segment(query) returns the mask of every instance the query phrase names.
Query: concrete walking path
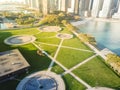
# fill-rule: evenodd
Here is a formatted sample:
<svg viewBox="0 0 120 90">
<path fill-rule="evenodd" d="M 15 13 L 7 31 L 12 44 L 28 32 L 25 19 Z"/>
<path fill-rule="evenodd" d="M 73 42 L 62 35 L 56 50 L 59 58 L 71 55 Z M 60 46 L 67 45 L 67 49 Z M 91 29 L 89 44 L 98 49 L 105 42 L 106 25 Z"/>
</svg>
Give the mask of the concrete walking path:
<svg viewBox="0 0 120 90">
<path fill-rule="evenodd" d="M 88 58 L 82 62 L 81 62 L 70 69 L 60 75 L 64 75 L 68 73 L 69 73 L 77 68 L 91 60 L 98 55 L 96 54 Z"/>
<path fill-rule="evenodd" d="M 94 52 L 95 50 L 95 54 L 96 53 L 102 57 L 102 58 L 106 60 L 106 56 L 101 53 L 101 51 L 97 50 L 95 47 L 88 43 L 84 42 L 87 46 L 89 46 Z M 84 40 L 80 37 L 79 36 L 77 32 L 73 31 L 72 31 L 79 39 L 83 41 Z"/>
<path fill-rule="evenodd" d="M 39 38 L 45 39 L 48 38 L 46 39 L 51 38 L 55 38 L 57 36 L 51 36 L 49 37 L 40 37 L 36 39 L 40 39 Z"/>
<path fill-rule="evenodd" d="M 52 60 L 57 64 L 62 67 L 65 71 L 69 70 L 65 67 L 51 56 L 46 52 L 44 51 L 38 46 L 34 43 L 31 43 L 40 50 L 42 50 L 42 52 Z M 88 88 L 92 88 L 92 87 L 81 79 L 71 72 L 68 73 L 71 75 L 78 81 Z"/>
<path fill-rule="evenodd" d="M 74 77 L 74 78 L 85 86 L 89 89 L 89 88 L 93 88 L 91 86 L 81 79 L 77 76 L 71 72 L 69 74 Z"/>
<path fill-rule="evenodd" d="M 55 60 L 59 52 L 61 47 L 64 40 L 63 38 L 60 43 L 56 52 L 53 58 L 55 59 L 53 60 Z M 49 71 L 51 70 L 54 63 L 54 61 L 52 61 L 48 68 L 48 72 Z"/>
<path fill-rule="evenodd" d="M 89 52 L 94 52 L 94 51 L 83 49 L 75 48 L 73 47 L 63 46 L 61 47 L 66 48 L 76 50 Z"/>
<path fill-rule="evenodd" d="M 68 46 L 62 46 L 64 45 L 60 46 L 63 48 L 67 48 L 75 50 L 83 51 L 88 52 L 95 52 L 93 51 L 84 49 L 76 48 Z M 46 45 L 55 46 L 59 46 L 55 44 L 50 44 L 41 42 L 38 42 L 38 43 Z"/>
</svg>

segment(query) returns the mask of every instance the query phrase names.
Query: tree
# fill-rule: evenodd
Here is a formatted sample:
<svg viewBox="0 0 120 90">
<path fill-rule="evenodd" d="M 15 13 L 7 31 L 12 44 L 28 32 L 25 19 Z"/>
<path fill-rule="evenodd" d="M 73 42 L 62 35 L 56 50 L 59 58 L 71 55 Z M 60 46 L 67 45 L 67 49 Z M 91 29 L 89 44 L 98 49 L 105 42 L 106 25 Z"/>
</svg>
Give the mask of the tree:
<svg viewBox="0 0 120 90">
<path fill-rule="evenodd" d="M 86 42 L 93 44 L 96 44 L 96 41 L 94 37 L 88 34 L 80 33 L 79 35 L 80 39 L 81 37 L 83 41 Z"/>
</svg>

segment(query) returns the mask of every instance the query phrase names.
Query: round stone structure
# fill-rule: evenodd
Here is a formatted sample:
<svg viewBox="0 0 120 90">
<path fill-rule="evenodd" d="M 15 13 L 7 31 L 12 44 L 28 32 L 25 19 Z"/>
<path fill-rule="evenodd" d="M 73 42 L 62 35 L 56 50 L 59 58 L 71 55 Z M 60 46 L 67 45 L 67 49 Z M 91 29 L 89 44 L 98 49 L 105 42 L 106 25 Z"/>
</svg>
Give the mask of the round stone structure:
<svg viewBox="0 0 120 90">
<path fill-rule="evenodd" d="M 43 32 L 57 32 L 61 30 L 63 30 L 58 26 L 43 26 L 38 29 L 41 30 Z"/>
<path fill-rule="evenodd" d="M 62 39 L 69 39 L 73 38 L 73 35 L 65 33 L 59 33 L 59 35 L 58 33 L 56 37 Z"/>
<path fill-rule="evenodd" d="M 33 36 L 29 35 L 15 35 L 17 36 L 12 36 L 7 38 L 7 39 L 4 40 L 4 43 L 8 45 L 21 45 L 30 43 L 36 40 L 37 39 Z"/>
<path fill-rule="evenodd" d="M 58 75 L 52 72 L 48 71 L 42 71 L 38 72 L 29 76 L 28 76 L 21 81 L 18 85 L 16 89 L 17 90 L 65 90 L 65 85 L 63 79 Z"/>
</svg>

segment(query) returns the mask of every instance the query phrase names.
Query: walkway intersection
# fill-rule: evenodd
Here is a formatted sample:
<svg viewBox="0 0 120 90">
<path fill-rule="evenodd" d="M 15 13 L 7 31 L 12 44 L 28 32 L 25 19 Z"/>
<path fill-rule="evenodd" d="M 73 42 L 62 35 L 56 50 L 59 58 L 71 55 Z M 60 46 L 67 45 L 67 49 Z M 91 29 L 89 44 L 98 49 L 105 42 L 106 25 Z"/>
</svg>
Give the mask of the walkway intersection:
<svg viewBox="0 0 120 90">
<path fill-rule="evenodd" d="M 91 86 L 87 83 L 74 74 L 72 71 L 76 69 L 82 65 L 88 62 L 99 55 L 100 55 L 98 52 L 84 49 L 77 48 L 68 46 L 64 46 L 62 45 L 64 40 L 64 38 L 62 38 L 59 44 L 60 45 L 55 44 L 51 44 L 37 41 L 31 43 L 35 46 L 35 47 L 42 51 L 42 53 L 43 53 L 52 60 L 48 68 L 48 71 L 52 71 L 51 70 L 54 64 L 55 63 L 61 67 L 64 71 L 63 73 L 59 74 L 61 77 L 67 74 L 69 74 L 73 77 L 79 82 L 85 86 L 85 87 L 89 89 L 93 87 Z M 67 68 L 63 65 L 57 60 L 56 60 L 58 55 L 61 48 L 67 48 L 68 49 L 80 51 L 88 52 L 92 53 L 91 52 L 95 54 L 93 55 L 90 57 L 89 57 L 76 65 L 68 69 L 69 68 Z M 57 48 L 57 49 L 53 57 L 50 55 L 40 47 L 41 45 L 56 46 Z M 50 37 L 46 37 L 49 38 L 54 37 L 52 36 Z"/>
<path fill-rule="evenodd" d="M 90 88 L 92 88 L 90 85 L 81 79 L 73 73 L 72 72 L 72 71 L 82 65 L 91 60 L 98 55 L 96 54 L 90 57 L 82 62 L 81 62 L 73 67 L 69 69 L 68 69 L 64 66 L 58 61 L 56 59 L 60 50 L 60 48 L 68 48 L 69 49 L 82 51 L 87 52 L 93 52 L 94 54 L 94 51 L 83 49 L 77 48 L 66 46 L 62 46 L 62 44 L 64 40 L 65 39 L 61 39 L 60 43 L 59 44 L 59 45 L 54 44 L 50 44 L 41 42 L 37 42 L 39 41 L 32 43 L 32 44 L 40 50 L 42 50 L 42 52 L 52 60 L 48 68 L 48 71 L 51 71 L 52 67 L 53 67 L 54 63 L 58 64 L 61 68 L 65 70 L 65 72 L 59 75 L 62 76 L 63 76 L 68 73 L 69 74 L 75 78 L 78 82 L 82 83 L 85 87 Z M 52 46 L 57 46 L 58 47 L 54 56 L 55 57 L 53 57 L 46 52 L 41 48 L 39 46 L 42 44 Z M 40 43 L 38 45 L 35 43 Z"/>
</svg>

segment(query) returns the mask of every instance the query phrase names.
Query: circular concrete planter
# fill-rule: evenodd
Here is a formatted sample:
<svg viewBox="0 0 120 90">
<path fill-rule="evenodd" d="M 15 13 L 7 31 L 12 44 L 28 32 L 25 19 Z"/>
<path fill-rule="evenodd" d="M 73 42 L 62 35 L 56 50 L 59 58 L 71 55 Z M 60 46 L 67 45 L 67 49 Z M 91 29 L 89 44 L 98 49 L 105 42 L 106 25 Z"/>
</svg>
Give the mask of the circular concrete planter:
<svg viewBox="0 0 120 90">
<path fill-rule="evenodd" d="M 43 32 L 57 32 L 61 30 L 63 30 L 58 26 L 43 26 L 38 29 L 41 30 Z"/>
<path fill-rule="evenodd" d="M 15 35 L 17 36 L 12 36 L 7 38 L 7 39 L 4 40 L 4 43 L 8 45 L 22 45 L 30 43 L 36 40 L 37 39 L 33 36 L 27 35 Z"/>
<path fill-rule="evenodd" d="M 36 73 L 29 75 L 31 76 L 28 76 L 21 81 L 18 85 L 16 89 L 17 90 L 65 90 L 65 85 L 63 79 L 58 75 L 52 72 L 48 71 L 41 71 Z"/>
<path fill-rule="evenodd" d="M 57 38 L 64 39 L 69 39 L 73 38 L 73 35 L 65 33 L 60 33 L 56 35 Z"/>
</svg>

